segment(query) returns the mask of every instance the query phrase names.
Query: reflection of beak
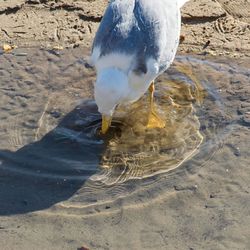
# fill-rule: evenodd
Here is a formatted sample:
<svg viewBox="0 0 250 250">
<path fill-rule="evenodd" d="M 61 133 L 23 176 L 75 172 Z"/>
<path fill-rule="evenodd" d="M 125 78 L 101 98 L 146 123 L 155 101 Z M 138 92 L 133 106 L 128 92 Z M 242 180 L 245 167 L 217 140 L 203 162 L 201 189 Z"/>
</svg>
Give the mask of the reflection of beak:
<svg viewBox="0 0 250 250">
<path fill-rule="evenodd" d="M 112 118 L 112 116 L 110 116 L 102 115 L 102 128 L 101 130 L 102 134 L 106 134 L 106 133 L 108 130 L 111 124 Z"/>
</svg>

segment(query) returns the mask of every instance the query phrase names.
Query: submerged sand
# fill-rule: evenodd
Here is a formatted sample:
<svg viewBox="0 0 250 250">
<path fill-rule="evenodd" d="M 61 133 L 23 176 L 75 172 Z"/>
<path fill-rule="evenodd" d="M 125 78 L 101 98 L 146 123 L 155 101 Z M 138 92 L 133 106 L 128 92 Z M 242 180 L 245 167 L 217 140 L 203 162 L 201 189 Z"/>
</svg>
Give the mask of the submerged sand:
<svg viewBox="0 0 250 250">
<path fill-rule="evenodd" d="M 250 186 L 250 157 L 249 153 L 250 143 L 250 89 L 249 85 L 250 75 L 250 2 L 242 0 L 236 1 L 190 1 L 183 9 L 183 27 L 182 32 L 185 36 L 175 63 L 168 72 L 159 79 L 159 89 L 164 89 L 163 81 L 184 81 L 187 85 L 192 84 L 194 79 L 175 72 L 178 65 L 190 67 L 193 74 L 203 86 L 205 98 L 196 108 L 190 119 L 199 120 L 201 133 L 204 139 L 196 154 L 175 170 L 140 180 L 131 178 L 125 182 L 121 181 L 115 185 L 108 182 L 112 177 L 104 168 L 105 180 L 99 172 L 99 156 L 109 155 L 115 149 L 107 150 L 98 144 L 98 140 L 91 142 L 82 137 L 81 130 L 85 125 L 81 122 L 90 117 L 90 125 L 95 127 L 95 120 L 100 119 L 92 102 L 77 106 L 82 99 L 92 99 L 95 74 L 87 63 L 91 42 L 106 5 L 107 1 L 84 1 L 8 0 L 0 3 L 0 43 L 16 44 L 19 48 L 0 55 L 0 233 L 1 250 L 30 249 L 79 249 L 83 246 L 89 249 L 141 249 L 178 250 L 183 249 L 248 250 L 250 245 Z"/>
</svg>

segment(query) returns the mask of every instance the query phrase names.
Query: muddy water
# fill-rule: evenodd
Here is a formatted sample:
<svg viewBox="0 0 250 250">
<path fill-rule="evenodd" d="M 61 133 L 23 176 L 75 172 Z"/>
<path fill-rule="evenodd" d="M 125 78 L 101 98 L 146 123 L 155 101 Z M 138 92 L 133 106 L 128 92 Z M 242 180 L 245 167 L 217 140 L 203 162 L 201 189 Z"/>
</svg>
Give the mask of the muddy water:
<svg viewBox="0 0 250 250">
<path fill-rule="evenodd" d="M 1 200 L 5 205 L 0 208 L 0 214 L 13 214 L 39 210 L 51 207 L 49 212 L 55 214 L 77 214 L 98 212 L 98 207 L 110 207 L 112 203 L 119 203 L 122 196 L 128 204 L 136 202 L 134 193 L 143 197 L 141 202 L 148 202 L 145 193 L 150 192 L 153 198 L 168 188 L 176 185 L 188 173 L 195 173 L 202 167 L 206 167 L 213 155 L 221 146 L 225 137 L 238 125 L 249 127 L 250 123 L 249 112 L 250 107 L 248 86 L 250 72 L 246 64 L 240 64 L 221 59 L 209 60 L 187 56 L 177 57 L 174 65 L 158 79 L 157 84 L 155 108 L 157 112 L 166 123 L 165 129 L 146 129 L 150 98 L 146 95 L 136 103 L 128 107 L 119 107 L 116 113 L 109 133 L 105 137 L 99 134 L 101 118 L 93 99 L 93 84 L 96 73 L 88 66 L 86 53 L 80 49 L 57 51 L 49 51 L 33 49 L 19 49 L 9 53 L 0 55 L 0 142 Z M 240 157 L 239 149 L 232 144 L 228 146 Z"/>
</svg>

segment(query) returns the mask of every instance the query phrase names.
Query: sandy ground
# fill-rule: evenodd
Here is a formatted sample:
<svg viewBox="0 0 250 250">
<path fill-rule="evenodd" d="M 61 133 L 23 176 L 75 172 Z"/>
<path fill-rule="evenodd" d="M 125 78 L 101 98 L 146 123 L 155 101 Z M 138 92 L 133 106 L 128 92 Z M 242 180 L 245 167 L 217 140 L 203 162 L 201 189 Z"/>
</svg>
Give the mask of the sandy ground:
<svg viewBox="0 0 250 250">
<path fill-rule="evenodd" d="M 250 250 L 250 171 L 249 166 L 250 130 L 250 91 L 249 87 L 250 43 L 250 0 L 190 1 L 183 9 L 183 24 L 182 33 L 186 38 L 180 46 L 177 63 L 192 65 L 192 70 L 207 89 L 208 95 L 198 114 L 201 125 L 201 131 L 206 139 L 199 153 L 175 171 L 139 181 L 130 181 L 107 188 L 93 184 L 90 180 L 70 180 L 62 178 L 51 178 L 66 173 L 77 176 L 78 172 L 66 168 L 71 164 L 63 164 L 60 158 L 71 160 L 72 164 L 85 161 L 88 144 L 83 149 L 76 144 L 59 144 L 55 139 L 54 129 L 64 122 L 74 121 L 79 114 L 77 109 L 72 111 L 78 101 L 84 98 L 92 98 L 94 73 L 88 66 L 87 61 L 90 45 L 105 8 L 107 1 L 39 0 L 5 0 L 0 2 L 0 44 L 6 43 L 18 46 L 12 53 L 0 54 L 0 231 L 1 250 L 37 249 L 62 250 L 79 249 L 83 246 L 89 249 L 112 250 L 122 249 L 197 250 Z M 44 180 L 36 176 L 49 173 L 49 178 Z M 173 77 L 174 66 L 164 78 Z M 88 175 L 94 175 L 97 170 L 90 169 Z M 69 48 L 61 50 L 49 50 L 56 47 Z M 40 161 L 42 166 L 31 165 Z M 53 159 L 44 156 L 58 156 Z M 95 147 L 97 151 L 102 149 Z"/>
<path fill-rule="evenodd" d="M 52 47 L 56 46 L 71 47 L 83 46 L 90 47 L 94 35 L 96 31 L 107 3 L 107 0 L 75 0 L 15 0 L 4 0 L 0 5 L 0 43 L 6 42 L 14 44 L 21 47 L 25 46 L 29 47 L 33 46 Z M 250 45 L 249 41 L 250 33 L 250 4 L 249 0 L 234 0 L 230 1 L 222 0 L 215 1 L 211 0 L 203 0 L 197 1 L 193 0 L 186 4 L 182 10 L 183 16 L 183 30 L 182 32 L 185 37 L 185 41 L 180 47 L 180 52 L 197 53 L 209 53 L 213 55 L 226 55 L 234 57 L 246 56 L 250 56 Z"/>
</svg>

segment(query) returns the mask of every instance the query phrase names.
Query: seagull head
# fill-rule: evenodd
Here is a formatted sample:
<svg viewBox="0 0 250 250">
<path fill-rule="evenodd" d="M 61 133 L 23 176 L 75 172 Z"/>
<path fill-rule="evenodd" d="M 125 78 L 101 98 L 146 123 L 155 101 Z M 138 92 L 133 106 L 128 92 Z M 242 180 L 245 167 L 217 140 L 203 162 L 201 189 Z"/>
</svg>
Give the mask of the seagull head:
<svg viewBox="0 0 250 250">
<path fill-rule="evenodd" d="M 126 98 L 129 93 L 129 89 L 128 78 L 126 74 L 122 71 L 116 68 L 109 68 L 103 69 L 97 73 L 97 79 L 96 79 L 94 95 L 95 95 L 95 100 L 98 107 L 98 111 L 102 114 L 102 133 L 105 134 L 110 126 L 112 120 L 112 116 L 117 105 L 121 104 Z"/>
</svg>

